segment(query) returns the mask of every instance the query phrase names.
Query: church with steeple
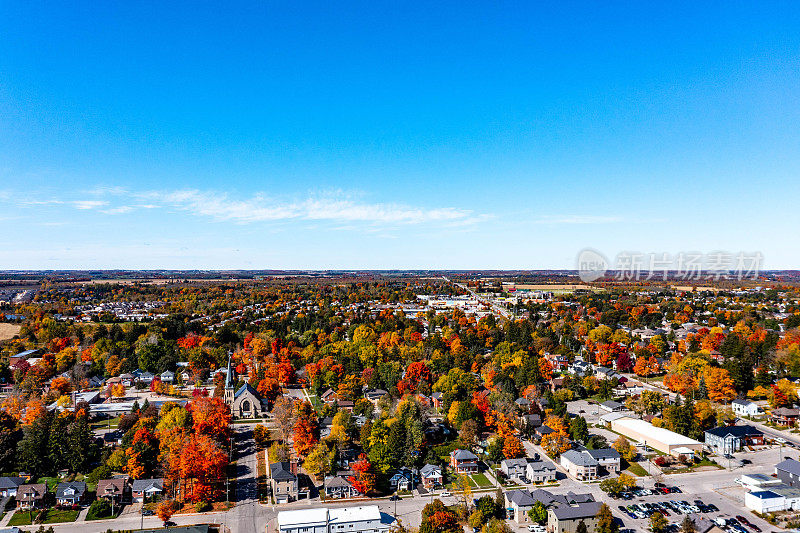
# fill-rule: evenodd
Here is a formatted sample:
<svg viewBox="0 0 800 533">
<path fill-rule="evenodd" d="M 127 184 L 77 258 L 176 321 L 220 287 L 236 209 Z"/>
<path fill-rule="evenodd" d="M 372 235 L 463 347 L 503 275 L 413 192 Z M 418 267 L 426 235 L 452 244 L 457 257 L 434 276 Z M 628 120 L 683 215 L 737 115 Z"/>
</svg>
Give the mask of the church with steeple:
<svg viewBox="0 0 800 533">
<path fill-rule="evenodd" d="M 237 390 L 234 388 L 236 383 L 235 375 L 230 357 L 229 356 L 224 392 L 224 401 L 230 407 L 233 418 L 260 418 L 264 416 L 268 408 L 265 401 L 255 388 L 246 382 Z"/>
</svg>

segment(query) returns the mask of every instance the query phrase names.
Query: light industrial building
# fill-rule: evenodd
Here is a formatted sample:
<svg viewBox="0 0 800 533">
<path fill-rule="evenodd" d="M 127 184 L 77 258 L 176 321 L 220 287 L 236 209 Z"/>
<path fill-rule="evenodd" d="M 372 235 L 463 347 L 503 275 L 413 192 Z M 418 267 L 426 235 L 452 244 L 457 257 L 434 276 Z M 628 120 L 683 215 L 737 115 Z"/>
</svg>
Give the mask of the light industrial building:
<svg viewBox="0 0 800 533">
<path fill-rule="evenodd" d="M 690 455 L 701 452 L 703 448 L 703 443 L 666 429 L 654 426 L 642 420 L 624 417 L 611 421 L 611 429 L 637 442 L 642 443 L 663 453 L 675 456 Z"/>
</svg>

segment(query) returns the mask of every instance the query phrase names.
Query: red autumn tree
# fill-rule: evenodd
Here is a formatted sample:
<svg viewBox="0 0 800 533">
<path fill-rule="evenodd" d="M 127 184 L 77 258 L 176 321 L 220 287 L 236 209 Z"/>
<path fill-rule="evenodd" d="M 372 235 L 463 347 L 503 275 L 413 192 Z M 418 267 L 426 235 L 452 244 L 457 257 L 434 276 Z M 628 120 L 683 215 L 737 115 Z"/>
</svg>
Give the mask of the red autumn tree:
<svg viewBox="0 0 800 533">
<path fill-rule="evenodd" d="M 430 384 L 431 376 L 430 368 L 423 362 L 419 361 L 417 362 L 412 362 L 406 370 L 404 378 L 397 384 L 398 390 L 401 394 L 416 392 L 418 389 L 420 383 L 423 382 Z"/>
<path fill-rule="evenodd" d="M 349 480 L 355 489 L 362 494 L 367 495 L 374 490 L 376 481 L 376 475 L 366 455 L 362 453 L 359 458 L 352 466 L 355 475 L 350 477 Z"/>
</svg>

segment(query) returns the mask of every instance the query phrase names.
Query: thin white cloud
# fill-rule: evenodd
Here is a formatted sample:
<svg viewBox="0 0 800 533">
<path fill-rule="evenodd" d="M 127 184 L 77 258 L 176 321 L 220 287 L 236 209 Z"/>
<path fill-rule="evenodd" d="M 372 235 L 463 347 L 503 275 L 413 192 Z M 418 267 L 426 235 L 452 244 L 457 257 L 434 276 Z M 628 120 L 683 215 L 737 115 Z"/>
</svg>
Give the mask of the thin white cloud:
<svg viewBox="0 0 800 533">
<path fill-rule="evenodd" d="M 122 205 L 124 206 L 120 206 L 108 209 L 101 210 L 102 213 L 110 215 L 126 214 L 134 210 L 134 207 L 126 205 Z"/>
<path fill-rule="evenodd" d="M 257 222 L 291 220 L 332 221 L 343 223 L 420 224 L 437 222 L 446 223 L 465 223 L 482 216 L 468 210 L 451 207 L 426 208 L 394 204 L 361 202 L 344 195 L 329 195 L 292 201 L 278 201 L 260 194 L 244 199 L 234 199 L 225 194 L 192 190 L 183 190 L 163 193 L 146 193 L 147 198 L 164 206 L 179 209 L 196 215 L 209 217 L 221 221 L 231 221 L 244 224 Z"/>
<path fill-rule="evenodd" d="M 109 204 L 109 202 L 100 200 L 78 200 L 71 203 L 76 208 L 80 210 L 89 210 L 94 209 L 105 206 Z"/>
</svg>

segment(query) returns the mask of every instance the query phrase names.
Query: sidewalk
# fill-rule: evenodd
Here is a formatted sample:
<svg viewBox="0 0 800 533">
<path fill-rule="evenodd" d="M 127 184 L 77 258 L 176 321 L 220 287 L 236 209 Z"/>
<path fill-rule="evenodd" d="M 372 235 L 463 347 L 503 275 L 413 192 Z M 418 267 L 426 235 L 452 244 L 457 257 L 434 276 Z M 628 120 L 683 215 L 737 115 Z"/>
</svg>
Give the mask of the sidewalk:
<svg viewBox="0 0 800 533">
<path fill-rule="evenodd" d="M 89 511 L 89 507 L 87 506 L 81 510 L 75 522 L 85 522 Z"/>
<path fill-rule="evenodd" d="M 16 510 L 12 510 L 7 513 L 6 514 L 0 521 L 0 527 L 6 527 L 9 522 L 10 521 L 12 516 L 15 514 Z"/>
</svg>

